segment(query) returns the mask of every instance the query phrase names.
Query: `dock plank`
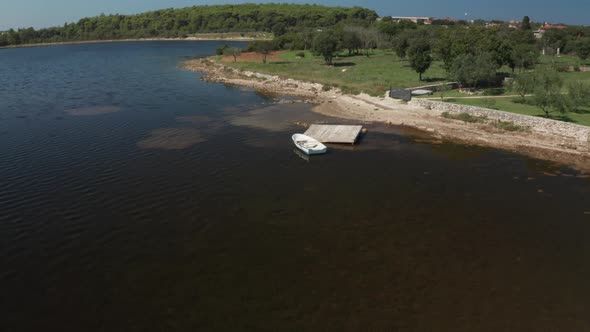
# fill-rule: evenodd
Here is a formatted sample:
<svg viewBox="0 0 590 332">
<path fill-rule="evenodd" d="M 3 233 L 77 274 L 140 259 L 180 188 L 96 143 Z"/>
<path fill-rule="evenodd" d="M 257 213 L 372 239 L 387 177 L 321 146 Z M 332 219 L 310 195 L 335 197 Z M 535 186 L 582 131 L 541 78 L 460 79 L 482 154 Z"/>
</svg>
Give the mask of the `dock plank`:
<svg viewBox="0 0 590 332">
<path fill-rule="evenodd" d="M 354 144 L 362 130 L 362 126 L 358 125 L 322 125 L 312 124 L 309 128 L 305 133 L 305 135 L 312 137 L 323 143 L 331 143 Z"/>
</svg>

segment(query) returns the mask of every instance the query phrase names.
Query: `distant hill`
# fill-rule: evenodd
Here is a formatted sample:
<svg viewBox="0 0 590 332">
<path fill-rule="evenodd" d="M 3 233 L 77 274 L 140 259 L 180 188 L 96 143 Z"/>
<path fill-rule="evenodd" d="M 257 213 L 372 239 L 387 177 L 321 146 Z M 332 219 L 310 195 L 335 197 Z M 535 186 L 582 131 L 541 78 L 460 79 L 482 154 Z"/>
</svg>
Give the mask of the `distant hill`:
<svg viewBox="0 0 590 332">
<path fill-rule="evenodd" d="M 0 34 L 0 46 L 41 43 L 95 40 L 126 39 L 131 38 L 184 37 L 196 33 L 227 32 L 248 32 L 257 31 L 272 32 L 279 35 L 292 30 L 300 30 L 304 28 L 329 27 L 343 21 L 364 21 L 368 23 L 374 22 L 378 16 L 375 11 L 359 7 L 330 7 L 315 5 L 274 4 L 244 4 L 238 5 L 198 6 L 179 9 L 165 9 L 133 15 L 104 15 L 81 19 L 77 23 L 67 24 L 63 26 L 36 30 L 32 28 L 6 31 Z"/>
</svg>

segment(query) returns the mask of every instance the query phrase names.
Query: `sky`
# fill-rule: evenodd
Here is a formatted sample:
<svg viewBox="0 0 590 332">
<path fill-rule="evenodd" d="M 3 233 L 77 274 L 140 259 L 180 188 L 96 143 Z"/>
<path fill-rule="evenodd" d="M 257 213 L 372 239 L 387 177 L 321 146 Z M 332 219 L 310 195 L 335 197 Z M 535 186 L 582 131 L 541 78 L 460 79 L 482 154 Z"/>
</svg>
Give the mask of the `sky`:
<svg viewBox="0 0 590 332">
<path fill-rule="evenodd" d="M 0 31 L 12 28 L 30 27 L 39 28 L 62 25 L 66 22 L 77 22 L 80 18 L 104 14 L 132 14 L 152 10 L 167 8 L 179 8 L 198 5 L 232 4 L 248 2 L 265 3 L 263 2 L 315 3 L 332 6 L 360 6 L 376 10 L 380 16 L 419 16 L 448 17 L 472 19 L 520 19 L 527 14 L 535 22 L 545 22 L 590 25 L 590 1 L 584 0 L 457 0 L 369 0 L 362 1 L 346 0 L 292 0 L 288 1 L 274 0 L 267 1 L 263 0 L 238 1 L 224 0 L 0 0 Z"/>
</svg>

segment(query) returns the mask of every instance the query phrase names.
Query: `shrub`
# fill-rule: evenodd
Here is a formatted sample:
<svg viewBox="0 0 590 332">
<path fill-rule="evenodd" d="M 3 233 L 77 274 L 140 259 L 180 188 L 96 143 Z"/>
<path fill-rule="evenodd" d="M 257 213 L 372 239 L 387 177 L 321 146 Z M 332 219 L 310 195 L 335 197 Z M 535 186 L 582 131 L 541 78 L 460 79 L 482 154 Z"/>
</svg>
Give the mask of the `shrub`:
<svg viewBox="0 0 590 332">
<path fill-rule="evenodd" d="M 474 55 L 467 53 L 461 55 L 457 57 L 451 67 L 450 72 L 452 78 L 465 86 L 471 87 L 472 89 L 476 89 L 479 84 L 492 82 L 496 77 L 496 73 L 499 67 L 497 61 L 495 61 L 492 53 L 485 52 L 478 55 Z"/>
<path fill-rule="evenodd" d="M 453 114 L 449 112 L 444 112 L 443 111 L 442 116 L 444 118 L 463 121 L 469 123 L 481 123 L 486 122 L 487 118 L 483 116 L 474 116 L 470 114 L 464 112 L 456 114 Z"/>
<path fill-rule="evenodd" d="M 503 121 L 499 120 L 493 122 L 492 125 L 497 128 L 506 131 L 514 132 L 521 131 L 526 131 L 528 128 L 514 124 L 513 122 L 507 121 Z"/>
<path fill-rule="evenodd" d="M 570 66 L 566 64 L 556 64 L 555 66 L 555 70 L 558 72 L 569 72 L 570 68 Z"/>
<path fill-rule="evenodd" d="M 216 55 L 223 55 L 226 49 L 229 48 L 229 45 L 225 44 L 227 45 L 219 46 L 216 50 Z"/>
<path fill-rule="evenodd" d="M 305 57 L 305 53 L 303 52 L 297 52 L 296 55 L 296 57 L 300 58 L 304 58 Z"/>
</svg>

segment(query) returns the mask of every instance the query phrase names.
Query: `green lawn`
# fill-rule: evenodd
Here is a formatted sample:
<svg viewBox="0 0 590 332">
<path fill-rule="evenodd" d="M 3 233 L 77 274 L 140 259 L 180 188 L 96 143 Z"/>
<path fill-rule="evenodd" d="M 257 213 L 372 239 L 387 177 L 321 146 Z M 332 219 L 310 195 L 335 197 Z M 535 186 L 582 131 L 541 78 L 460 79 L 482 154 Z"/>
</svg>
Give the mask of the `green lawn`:
<svg viewBox="0 0 590 332">
<path fill-rule="evenodd" d="M 382 95 L 391 87 L 414 87 L 444 81 L 446 77 L 446 73 L 439 62 L 435 62 L 429 70 L 423 75 L 424 81 L 419 81 L 419 75 L 410 68 L 407 61 L 400 61 L 392 52 L 377 51 L 373 52 L 370 57 L 362 56 L 341 56 L 334 59 L 334 66 L 326 66 L 321 57 L 314 56 L 309 52 L 305 52 L 305 58 L 296 58 L 297 51 L 289 51 L 281 54 L 282 60 L 265 64 L 259 63 L 223 63 L 230 66 L 262 73 L 276 75 L 282 77 L 320 83 L 340 88 L 347 93 L 357 93 L 364 92 L 375 96 Z"/>
<path fill-rule="evenodd" d="M 544 117 L 544 113 L 537 107 L 529 104 L 523 104 L 521 98 L 500 98 L 494 99 L 483 97 L 485 98 L 471 99 L 457 99 L 449 98 L 444 101 L 459 104 L 490 108 L 515 113 L 535 116 Z M 558 113 L 552 113 L 552 119 L 575 123 L 581 125 L 590 126 L 590 108 L 585 108 L 575 112 L 569 112 L 564 114 Z"/>
<path fill-rule="evenodd" d="M 539 59 L 541 64 L 565 64 L 573 66 L 590 65 L 590 59 L 585 60 L 581 60 L 580 58 L 576 56 L 566 55 L 556 56 L 542 55 Z"/>
<path fill-rule="evenodd" d="M 346 93 L 357 93 L 364 92 L 375 96 L 382 95 L 391 87 L 399 87 L 403 88 L 421 86 L 446 81 L 447 74 L 441 66 L 442 62 L 434 62 L 430 69 L 424 74 L 424 81 L 419 81 L 417 73 L 410 68 L 407 61 L 400 61 L 396 55 L 389 51 L 374 51 L 369 58 L 363 55 L 355 56 L 348 56 L 344 53 L 334 59 L 334 66 L 326 66 L 322 58 L 313 55 L 309 52 L 305 52 L 305 58 L 297 58 L 298 51 L 281 52 L 281 61 L 270 61 L 266 64 L 258 63 L 239 63 L 226 62 L 225 65 L 261 73 L 276 75 L 281 77 L 319 83 L 340 88 Z M 484 97 L 473 99 L 461 99 L 452 97 L 467 97 L 456 90 L 444 92 L 445 101 L 468 105 L 492 108 L 504 111 L 535 116 L 543 116 L 543 112 L 535 106 L 521 102 L 520 98 L 486 98 L 485 96 L 500 96 L 515 94 L 502 88 L 484 90 Z M 553 114 L 554 119 L 590 126 L 590 107 L 575 113 L 571 112 L 566 114 Z M 541 65 L 548 65 L 552 63 L 560 63 L 572 65 L 579 65 L 583 63 L 577 57 L 565 56 L 560 57 L 548 56 L 541 56 Z M 572 81 L 584 81 L 590 83 L 590 72 L 562 72 L 562 76 L 565 82 Z M 441 97 L 437 94 L 428 97 Z"/>
</svg>

